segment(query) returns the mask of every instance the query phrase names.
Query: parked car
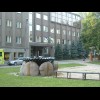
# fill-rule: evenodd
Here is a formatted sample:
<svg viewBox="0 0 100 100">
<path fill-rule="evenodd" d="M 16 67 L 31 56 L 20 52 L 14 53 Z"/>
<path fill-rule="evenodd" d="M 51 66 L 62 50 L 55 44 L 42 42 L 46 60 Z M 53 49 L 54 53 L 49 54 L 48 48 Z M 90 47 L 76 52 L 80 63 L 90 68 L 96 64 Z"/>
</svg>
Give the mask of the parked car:
<svg viewBox="0 0 100 100">
<path fill-rule="evenodd" d="M 10 65 L 22 65 L 23 61 L 26 59 L 32 59 L 29 57 L 20 57 L 14 60 L 9 60 L 7 64 Z"/>
</svg>

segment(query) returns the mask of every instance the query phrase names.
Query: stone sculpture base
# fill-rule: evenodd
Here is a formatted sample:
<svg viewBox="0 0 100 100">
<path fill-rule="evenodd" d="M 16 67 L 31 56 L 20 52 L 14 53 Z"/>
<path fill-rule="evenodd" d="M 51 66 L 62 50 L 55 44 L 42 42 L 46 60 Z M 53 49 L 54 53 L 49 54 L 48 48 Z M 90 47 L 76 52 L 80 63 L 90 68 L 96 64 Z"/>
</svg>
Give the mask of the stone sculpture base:
<svg viewBox="0 0 100 100">
<path fill-rule="evenodd" d="M 49 62 L 46 62 L 42 63 L 39 67 L 37 63 L 31 61 L 29 62 L 25 63 L 27 62 L 23 62 L 23 63 L 20 69 L 20 75 L 27 76 L 39 76 L 37 75 L 45 76 L 49 76 L 53 75 L 55 70 L 58 70 L 58 62 L 54 63 L 54 66 L 53 64 Z"/>
</svg>

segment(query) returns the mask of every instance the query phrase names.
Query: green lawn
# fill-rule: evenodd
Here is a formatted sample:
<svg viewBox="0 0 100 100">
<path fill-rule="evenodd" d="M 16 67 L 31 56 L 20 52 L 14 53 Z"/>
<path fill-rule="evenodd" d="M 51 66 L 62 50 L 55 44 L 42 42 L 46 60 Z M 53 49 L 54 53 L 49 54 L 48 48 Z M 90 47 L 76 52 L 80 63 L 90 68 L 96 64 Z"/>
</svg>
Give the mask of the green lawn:
<svg viewBox="0 0 100 100">
<path fill-rule="evenodd" d="M 83 64 L 72 63 L 68 63 L 70 64 L 59 64 L 59 68 L 63 68 L 70 67 L 83 66 L 87 66 Z"/>
<path fill-rule="evenodd" d="M 96 64 L 100 65 L 100 61 L 94 61 L 92 62 L 88 62 L 92 64 Z"/>
<path fill-rule="evenodd" d="M 100 81 L 92 80 L 84 80 L 78 79 L 80 80 L 72 79 L 65 79 L 50 77 L 43 77 L 39 76 L 35 77 L 29 76 L 16 76 L 9 74 L 14 72 L 17 73 L 18 73 L 20 68 L 18 67 L 14 67 L 12 68 L 0 68 L 0 87 L 100 87 Z"/>
</svg>

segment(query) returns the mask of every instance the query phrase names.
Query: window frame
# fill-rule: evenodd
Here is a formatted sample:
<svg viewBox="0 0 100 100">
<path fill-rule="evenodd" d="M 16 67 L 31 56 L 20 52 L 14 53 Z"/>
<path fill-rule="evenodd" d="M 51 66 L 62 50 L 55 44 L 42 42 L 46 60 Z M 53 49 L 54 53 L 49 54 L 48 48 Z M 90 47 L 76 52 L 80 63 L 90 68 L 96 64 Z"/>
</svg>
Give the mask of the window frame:
<svg viewBox="0 0 100 100">
<path fill-rule="evenodd" d="M 36 18 L 41 19 L 41 14 L 40 13 L 36 13 Z"/>
<path fill-rule="evenodd" d="M 46 20 L 48 20 L 48 16 L 47 15 L 43 15 L 43 19 Z"/>
<path fill-rule="evenodd" d="M 41 25 L 36 24 L 36 29 L 37 31 L 41 31 Z"/>
</svg>

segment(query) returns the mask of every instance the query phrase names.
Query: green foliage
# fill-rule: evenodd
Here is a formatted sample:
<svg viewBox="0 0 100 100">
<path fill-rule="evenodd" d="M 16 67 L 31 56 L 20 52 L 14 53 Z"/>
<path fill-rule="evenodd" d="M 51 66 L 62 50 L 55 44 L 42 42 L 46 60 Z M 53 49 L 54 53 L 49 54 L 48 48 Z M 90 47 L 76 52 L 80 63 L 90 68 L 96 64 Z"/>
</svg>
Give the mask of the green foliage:
<svg viewBox="0 0 100 100">
<path fill-rule="evenodd" d="M 63 59 L 65 60 L 69 58 L 69 50 L 67 46 L 67 44 L 65 44 L 63 48 Z"/>
<path fill-rule="evenodd" d="M 62 60 L 63 56 L 63 53 L 62 48 L 60 44 L 57 44 L 55 48 L 55 59 L 58 60 Z"/>
<path fill-rule="evenodd" d="M 78 57 L 78 53 L 77 48 L 74 42 L 72 42 L 71 47 L 71 58 L 73 59 Z"/>
<path fill-rule="evenodd" d="M 83 64 L 74 63 L 70 63 L 68 64 L 59 64 L 59 68 L 63 68 L 70 67 L 83 66 L 87 66 Z"/>
<path fill-rule="evenodd" d="M 83 26 L 82 35 L 81 34 L 82 38 L 82 39 L 85 49 L 87 49 L 88 51 L 89 47 L 94 47 L 95 47 L 95 48 L 99 53 L 100 51 L 100 12 L 90 12 L 82 22 Z"/>
<path fill-rule="evenodd" d="M 82 56 L 83 48 L 81 39 L 79 39 L 78 43 L 77 41 L 77 45 L 78 57 L 81 58 Z"/>
</svg>

